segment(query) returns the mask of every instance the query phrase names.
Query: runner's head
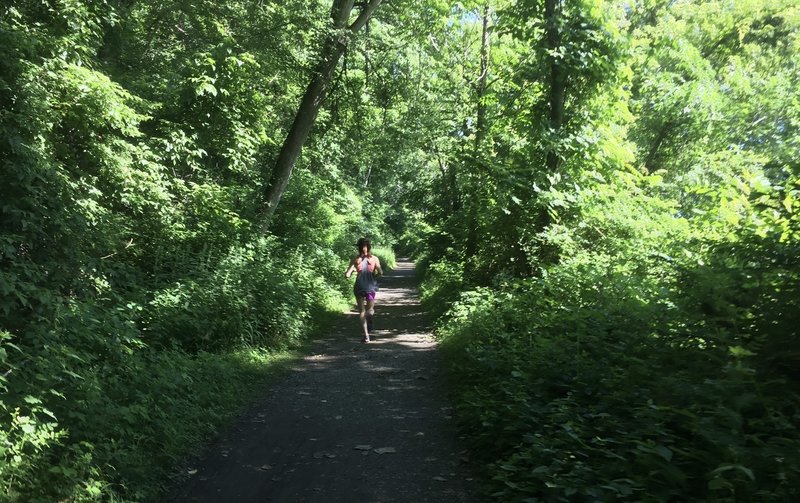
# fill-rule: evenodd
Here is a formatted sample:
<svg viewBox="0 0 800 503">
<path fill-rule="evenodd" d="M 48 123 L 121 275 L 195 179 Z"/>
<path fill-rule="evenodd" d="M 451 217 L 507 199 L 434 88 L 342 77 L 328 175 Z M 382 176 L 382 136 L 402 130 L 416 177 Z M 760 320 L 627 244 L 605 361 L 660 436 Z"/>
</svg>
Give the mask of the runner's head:
<svg viewBox="0 0 800 503">
<path fill-rule="evenodd" d="M 369 239 L 361 237 L 356 244 L 356 245 L 361 255 L 369 255 L 371 250 L 371 245 Z"/>
</svg>

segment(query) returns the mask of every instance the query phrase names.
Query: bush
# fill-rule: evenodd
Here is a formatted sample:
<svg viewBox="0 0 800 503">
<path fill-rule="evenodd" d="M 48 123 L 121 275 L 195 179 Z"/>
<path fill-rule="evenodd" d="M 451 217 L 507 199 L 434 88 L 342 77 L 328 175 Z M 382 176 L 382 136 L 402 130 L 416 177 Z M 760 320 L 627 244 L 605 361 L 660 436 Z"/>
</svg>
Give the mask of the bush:
<svg viewBox="0 0 800 503">
<path fill-rule="evenodd" d="M 396 268 L 397 262 L 394 250 L 391 248 L 380 247 L 376 247 L 372 249 L 372 253 L 378 257 L 381 261 L 382 267 L 386 270 L 390 270 Z"/>
<path fill-rule="evenodd" d="M 701 330 L 686 322 L 686 312 L 673 306 L 685 293 L 676 289 L 673 299 L 650 295 L 638 288 L 610 292 L 623 281 L 610 279 L 605 270 L 582 271 L 576 276 L 566 267 L 550 271 L 547 280 L 528 280 L 500 292 L 484 289 L 464 294 L 439 329 L 453 365 L 453 379 L 459 394 L 459 415 L 473 451 L 489 469 L 492 495 L 508 500 L 539 498 L 548 501 L 600 500 L 667 501 L 678 499 L 726 501 L 731 500 L 787 501 L 797 497 L 800 433 L 797 429 L 800 401 L 785 383 L 755 370 L 753 355 L 741 347 L 718 344 L 734 338 L 719 323 Z M 584 287 L 600 282 L 607 288 L 601 292 Z"/>
<path fill-rule="evenodd" d="M 797 223 L 794 216 L 774 227 L 763 222 L 776 211 L 749 208 L 747 224 L 731 230 L 712 214 L 690 220 L 675 216 L 666 201 L 654 201 L 645 191 L 630 194 L 624 186 L 597 185 L 571 198 L 574 204 L 560 214 L 561 221 L 535 236 L 530 248 L 543 247 L 556 251 L 557 262 L 540 264 L 539 276 L 515 278 L 496 273 L 492 286 L 474 287 L 458 261 L 443 259 L 429 267 L 423 289 L 429 305 L 448 309 L 437 325 L 449 360 L 451 382 L 457 394 L 460 426 L 477 460 L 487 468 L 487 493 L 505 501 L 792 501 L 800 497 L 800 404 L 796 333 L 800 279 L 796 241 L 775 238 Z"/>
<path fill-rule="evenodd" d="M 214 354 L 203 352 L 193 355 L 178 350 L 141 351 L 125 357 L 116 366 L 103 362 L 77 364 L 50 356 L 49 367 L 21 370 L 16 379 L 38 380 L 30 372 L 51 372 L 70 363 L 72 382 L 48 389 L 49 403 L 56 399 L 52 412 L 44 407 L 44 400 L 29 396 L 11 410 L 6 403 L 1 406 L 3 427 L 0 431 L 0 483 L 7 492 L 4 501 L 53 501 L 65 499 L 83 501 L 140 501 L 153 499 L 165 488 L 168 476 L 187 454 L 201 447 L 206 439 L 235 415 L 280 359 L 280 355 L 262 351 L 237 351 Z"/>
</svg>

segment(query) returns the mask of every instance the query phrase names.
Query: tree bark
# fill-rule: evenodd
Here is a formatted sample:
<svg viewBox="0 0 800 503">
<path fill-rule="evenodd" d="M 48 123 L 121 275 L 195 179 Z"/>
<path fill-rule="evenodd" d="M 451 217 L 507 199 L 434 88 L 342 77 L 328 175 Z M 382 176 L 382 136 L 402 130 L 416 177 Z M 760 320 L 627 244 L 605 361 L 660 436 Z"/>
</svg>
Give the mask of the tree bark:
<svg viewBox="0 0 800 503">
<path fill-rule="evenodd" d="M 484 99 L 486 94 L 489 63 L 489 49 L 490 45 L 489 30 L 490 7 L 487 2 L 483 7 L 482 20 L 482 31 L 480 55 L 480 73 L 477 83 L 477 112 L 474 151 L 476 174 L 481 177 L 480 171 L 486 169 L 482 165 L 481 147 L 486 133 L 486 108 Z M 465 252 L 468 257 L 473 256 L 477 253 L 479 234 L 478 215 L 480 201 L 473 200 L 466 203 L 467 213 L 467 233 L 465 245 Z M 479 197 L 480 192 L 475 192 L 472 197 Z"/>
<path fill-rule="evenodd" d="M 348 27 L 347 23 L 354 7 L 355 0 L 334 0 L 331 11 L 334 30 L 331 36 L 326 40 L 321 59 L 317 65 L 299 106 L 297 113 L 272 170 L 269 182 L 264 192 L 265 204 L 263 215 L 262 232 L 266 232 L 290 178 L 295 164 L 308 137 L 328 90 L 329 84 L 336 68 L 347 47 L 350 38 L 364 26 L 383 0 L 368 0 L 356 20 Z"/>
<path fill-rule="evenodd" d="M 489 29 L 490 8 L 487 2 L 483 9 L 482 38 L 480 56 L 480 74 L 478 79 L 477 106 L 476 134 L 475 139 L 475 153 L 478 154 L 486 132 L 486 108 L 484 100 L 487 89 L 487 85 L 489 61 L 489 50 L 490 46 Z"/>
<path fill-rule="evenodd" d="M 549 100 L 550 109 L 549 124 L 551 130 L 556 137 L 564 122 L 564 110 L 567 82 L 565 69 L 555 57 L 551 56 Z M 561 36 L 559 24 L 559 15 L 558 8 L 561 0 L 545 0 L 546 48 L 551 51 L 557 51 L 561 45 Z M 546 163 L 549 173 L 555 173 L 558 169 L 560 160 L 555 148 L 551 146 L 548 151 Z"/>
<path fill-rule="evenodd" d="M 647 173 L 652 173 L 655 169 L 655 161 L 660 148 L 669 135 L 670 131 L 673 129 L 674 123 L 672 120 L 666 120 L 661 126 L 651 145 L 644 162 L 644 166 Z"/>
<path fill-rule="evenodd" d="M 552 137 L 546 156 L 546 167 L 549 174 L 557 173 L 560 166 L 560 159 L 555 144 L 564 121 L 564 108 L 566 95 L 567 79 L 565 68 L 557 58 L 551 55 L 548 59 L 550 63 L 549 90 L 548 100 L 549 104 L 549 126 Z M 561 47 L 560 18 L 560 0 L 544 0 L 545 6 L 545 47 L 550 51 L 556 51 Z M 547 209 L 543 208 L 539 218 L 539 228 L 544 229 L 551 224 L 551 217 Z"/>
<path fill-rule="evenodd" d="M 436 157 L 437 162 L 441 173 L 443 190 L 445 198 L 446 208 L 448 217 L 460 210 L 456 171 L 454 165 L 448 164 L 447 158 L 440 152 L 435 143 L 432 143 L 431 148 Z"/>
</svg>

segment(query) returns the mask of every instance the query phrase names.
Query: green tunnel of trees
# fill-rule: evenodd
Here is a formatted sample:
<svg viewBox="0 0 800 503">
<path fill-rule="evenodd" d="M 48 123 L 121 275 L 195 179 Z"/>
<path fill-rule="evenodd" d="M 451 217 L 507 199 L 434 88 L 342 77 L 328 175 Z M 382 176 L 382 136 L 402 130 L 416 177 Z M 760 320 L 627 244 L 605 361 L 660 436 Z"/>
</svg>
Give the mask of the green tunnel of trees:
<svg viewBox="0 0 800 503">
<path fill-rule="evenodd" d="M 0 498 L 9 501 L 148 501 L 171 486 L 174 467 L 236 412 L 283 349 L 295 347 L 350 298 L 343 270 L 356 238 L 366 234 L 388 255 L 394 250 L 417 260 L 424 306 L 436 317 L 459 425 L 488 500 L 510 501 L 797 501 L 800 497 L 800 59 L 800 3 L 795 0 L 494 0 L 274 1 L 8 0 L 0 6 Z"/>
</svg>

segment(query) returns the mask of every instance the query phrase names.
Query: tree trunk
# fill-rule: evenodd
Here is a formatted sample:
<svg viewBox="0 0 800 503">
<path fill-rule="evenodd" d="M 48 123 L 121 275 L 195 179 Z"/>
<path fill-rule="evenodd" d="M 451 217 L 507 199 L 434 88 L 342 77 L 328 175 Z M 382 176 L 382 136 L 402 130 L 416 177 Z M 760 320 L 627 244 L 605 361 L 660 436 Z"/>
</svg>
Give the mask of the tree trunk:
<svg viewBox="0 0 800 503">
<path fill-rule="evenodd" d="M 456 212 L 460 210 L 456 171 L 454 165 L 448 164 L 447 160 L 438 149 L 434 142 L 432 145 L 432 151 L 435 155 L 442 177 L 442 185 L 444 194 L 447 213 L 448 218 Z"/>
<path fill-rule="evenodd" d="M 564 109 L 566 93 L 566 75 L 565 68 L 556 58 L 551 56 L 549 100 L 550 110 L 549 125 L 552 132 L 556 137 L 564 122 Z M 551 51 L 559 50 L 561 43 L 560 22 L 558 9 L 561 0 L 545 0 L 546 47 Z M 546 162 L 549 174 L 555 173 L 558 169 L 560 161 L 556 148 L 552 146 L 548 150 Z"/>
<path fill-rule="evenodd" d="M 484 99 L 486 94 L 489 63 L 489 49 L 490 45 L 489 30 L 490 7 L 487 2 L 483 7 L 482 20 L 482 34 L 480 54 L 480 74 L 478 78 L 477 95 L 477 109 L 476 128 L 474 148 L 474 162 L 479 173 L 486 168 L 482 165 L 481 147 L 486 134 L 486 108 Z M 467 233 L 465 245 L 465 252 L 468 257 L 474 256 L 477 252 L 479 233 L 478 217 L 480 200 L 467 202 Z M 479 192 L 473 192 L 473 199 L 481 197 Z"/>
<path fill-rule="evenodd" d="M 327 93 L 329 84 L 336 68 L 347 47 L 350 37 L 363 27 L 381 3 L 382 0 L 370 0 L 363 8 L 357 19 L 348 27 L 347 22 L 354 7 L 355 0 L 334 0 L 331 12 L 331 16 L 333 20 L 334 32 L 326 41 L 322 57 L 315 70 L 301 102 L 294 120 L 275 163 L 269 182 L 265 190 L 265 206 L 263 214 L 262 232 L 266 232 L 288 182 L 297 159 L 308 136 Z"/>
<path fill-rule="evenodd" d="M 546 166 L 549 174 L 557 173 L 560 166 L 560 158 L 556 149 L 555 144 L 564 121 L 564 110 L 567 80 L 564 66 L 554 56 L 550 56 L 550 86 L 548 99 L 550 112 L 549 117 L 549 127 L 551 131 L 551 142 L 546 155 Z M 550 51 L 556 51 L 561 47 L 560 19 L 560 0 L 545 0 L 545 46 Z M 548 227 L 552 221 L 550 215 L 545 207 L 539 217 L 539 225 L 541 229 Z"/>
<path fill-rule="evenodd" d="M 482 141 L 485 136 L 486 128 L 486 108 L 484 98 L 486 94 L 489 63 L 489 50 L 490 46 L 489 31 L 490 8 L 488 4 L 485 4 L 483 10 L 482 38 L 480 56 L 480 74 L 478 80 L 476 133 L 475 140 L 475 154 L 479 154 Z"/>
<path fill-rule="evenodd" d="M 655 162 L 658 153 L 663 143 L 667 138 L 674 125 L 673 121 L 667 119 L 661 126 L 649 150 L 644 162 L 644 166 L 647 173 L 652 173 L 655 169 Z"/>
</svg>

